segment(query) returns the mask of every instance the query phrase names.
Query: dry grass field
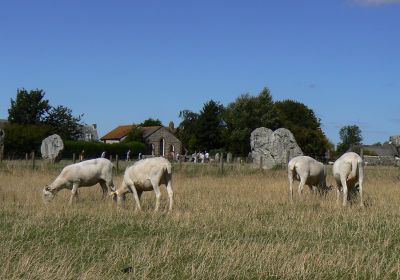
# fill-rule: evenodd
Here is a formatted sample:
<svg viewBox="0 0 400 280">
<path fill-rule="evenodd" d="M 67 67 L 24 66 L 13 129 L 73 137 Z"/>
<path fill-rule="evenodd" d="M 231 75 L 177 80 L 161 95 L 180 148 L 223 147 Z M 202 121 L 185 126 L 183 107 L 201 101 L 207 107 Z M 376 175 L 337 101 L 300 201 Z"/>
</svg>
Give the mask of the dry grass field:
<svg viewBox="0 0 400 280">
<path fill-rule="evenodd" d="M 366 167 L 365 191 L 368 197 L 368 207 L 362 209 L 357 205 L 344 208 L 336 206 L 335 193 L 331 193 L 325 198 L 314 197 L 306 190 L 304 199 L 300 202 L 296 192 L 294 204 L 288 203 L 287 194 L 288 185 L 286 171 L 280 170 L 266 172 L 252 171 L 243 167 L 228 167 L 224 175 L 219 175 L 217 167 L 175 166 L 173 181 L 175 204 L 172 213 L 166 213 L 167 197 L 163 187 L 161 211 L 153 214 L 155 199 L 153 193 L 145 193 L 143 197 L 143 212 L 136 212 L 130 195 L 126 209 L 116 209 L 111 200 L 101 200 L 101 191 L 99 186 L 80 190 L 80 201 L 68 207 L 69 190 L 62 191 L 51 204 L 42 203 L 41 189 L 58 175 L 61 167 L 41 167 L 34 171 L 21 164 L 9 165 L 4 161 L 0 168 L 0 279 L 389 279 L 400 278 L 400 185 L 398 168 Z M 121 182 L 121 174 L 115 177 L 116 185 Z M 333 183 L 331 175 L 328 180 Z"/>
</svg>

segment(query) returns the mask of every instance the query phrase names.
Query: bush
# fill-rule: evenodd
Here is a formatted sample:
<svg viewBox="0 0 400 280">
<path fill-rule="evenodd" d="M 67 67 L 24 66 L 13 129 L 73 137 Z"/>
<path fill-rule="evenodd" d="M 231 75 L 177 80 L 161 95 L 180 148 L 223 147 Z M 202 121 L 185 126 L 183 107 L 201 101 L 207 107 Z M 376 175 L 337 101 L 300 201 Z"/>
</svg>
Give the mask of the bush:
<svg viewBox="0 0 400 280">
<path fill-rule="evenodd" d="M 50 132 L 50 127 L 43 125 L 30 125 L 12 124 L 8 123 L 4 128 L 5 134 L 5 156 L 13 158 L 23 158 L 25 155 L 25 153 L 30 153 L 34 150 L 37 155 L 40 154 L 40 149 L 42 140 L 48 136 Z"/>
<path fill-rule="evenodd" d="M 106 151 L 106 155 L 107 159 L 111 154 L 114 158 L 117 154 L 121 159 L 123 158 L 125 159 L 127 151 L 131 149 L 131 158 L 136 157 L 139 153 L 143 153 L 145 150 L 145 144 L 138 142 L 120 143 L 106 144 L 101 142 L 97 142 L 77 141 L 72 141 L 68 140 L 64 142 L 65 149 L 64 147 L 63 158 L 72 158 L 75 152 L 77 158 L 84 149 L 84 158 L 97 158 L 101 156 L 102 152 Z"/>
</svg>

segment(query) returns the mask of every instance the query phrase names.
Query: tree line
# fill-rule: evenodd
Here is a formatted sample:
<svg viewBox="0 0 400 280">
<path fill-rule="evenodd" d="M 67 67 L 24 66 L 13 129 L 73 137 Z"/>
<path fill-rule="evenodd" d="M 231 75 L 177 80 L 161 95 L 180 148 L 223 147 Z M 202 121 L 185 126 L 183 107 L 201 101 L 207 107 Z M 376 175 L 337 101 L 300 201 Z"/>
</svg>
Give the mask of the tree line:
<svg viewBox="0 0 400 280">
<path fill-rule="evenodd" d="M 298 144 L 305 154 L 321 157 L 325 156 L 326 150 L 332 150 L 333 146 L 329 141 L 321 128 L 321 121 L 311 108 L 297 101 L 292 100 L 274 101 L 268 88 L 264 88 L 258 95 L 254 96 L 248 93 L 241 95 L 225 107 L 217 101 L 211 100 L 205 103 L 198 114 L 189 110 L 182 110 L 179 115 L 182 120 L 177 129 L 178 136 L 189 151 L 208 150 L 222 150 L 229 151 L 237 155 L 247 155 L 250 151 L 250 135 L 253 130 L 259 127 L 265 127 L 275 130 L 282 127 L 288 129 L 293 133 Z"/>
<path fill-rule="evenodd" d="M 204 103 L 202 109 L 198 112 L 183 110 L 179 112 L 181 122 L 175 130 L 173 123 L 169 124 L 170 130 L 176 133 L 188 152 L 201 151 L 207 150 L 212 153 L 218 151 L 229 151 L 236 155 L 246 156 L 250 151 L 250 135 L 253 130 L 259 127 L 266 127 L 274 130 L 281 127 L 289 129 L 293 134 L 304 154 L 322 158 L 329 151 L 333 151 L 333 146 L 322 131 L 321 122 L 312 109 L 300 102 L 293 100 L 274 101 L 269 88 L 264 88 L 258 95 L 242 94 L 226 106 L 215 100 L 210 100 Z M 45 99 L 45 91 L 38 89 L 28 91 L 23 88 L 17 90 L 16 98 L 11 100 L 8 119 L 9 123 L 5 127 L 7 137 L 5 143 L 7 150 L 20 153 L 26 153 L 39 148 L 43 138 L 54 133 L 59 134 L 64 140 L 77 141 L 81 136 L 83 124 L 82 120 L 83 114 L 74 116 L 70 108 L 63 106 L 51 106 L 49 100 Z M 361 144 L 362 138 L 360 128 L 355 125 L 342 127 L 339 134 L 341 141 L 338 145 L 336 152 L 340 154 L 346 151 L 353 145 Z M 143 144 L 135 147 L 144 147 L 142 132 L 139 126 L 162 125 L 161 120 L 149 118 L 129 133 L 125 139 L 125 143 L 139 143 Z"/>
</svg>

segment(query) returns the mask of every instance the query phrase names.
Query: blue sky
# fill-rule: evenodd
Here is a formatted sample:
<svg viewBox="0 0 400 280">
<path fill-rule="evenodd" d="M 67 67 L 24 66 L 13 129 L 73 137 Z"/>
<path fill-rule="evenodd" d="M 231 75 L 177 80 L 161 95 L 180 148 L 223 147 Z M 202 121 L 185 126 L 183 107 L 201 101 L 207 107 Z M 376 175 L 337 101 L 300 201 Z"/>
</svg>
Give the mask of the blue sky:
<svg viewBox="0 0 400 280">
<path fill-rule="evenodd" d="M 54 1 L 1 0 L 0 7 L 0 118 L 7 118 L 10 99 L 15 97 L 17 88 L 40 88 L 46 90 L 46 97 L 52 105 L 64 105 L 72 108 L 74 114 L 84 113 L 85 123 L 97 123 L 101 136 L 118 125 L 140 122 L 149 117 L 158 118 L 166 125 L 172 120 L 176 126 L 180 123 L 179 111 L 185 109 L 198 112 L 205 102 L 212 99 L 226 105 L 243 93 L 257 94 L 264 87 L 269 87 L 275 100 L 293 99 L 304 103 L 313 109 L 322 121 L 324 132 L 333 143 L 339 142 L 338 131 L 342 125 L 356 124 L 361 127 L 365 143 L 384 142 L 391 135 L 400 134 L 400 0 L 363 0 L 299 1 L 291 0 L 269 1 L 265 0 L 243 1 L 188 1 L 160 0 L 132 1 Z"/>
</svg>

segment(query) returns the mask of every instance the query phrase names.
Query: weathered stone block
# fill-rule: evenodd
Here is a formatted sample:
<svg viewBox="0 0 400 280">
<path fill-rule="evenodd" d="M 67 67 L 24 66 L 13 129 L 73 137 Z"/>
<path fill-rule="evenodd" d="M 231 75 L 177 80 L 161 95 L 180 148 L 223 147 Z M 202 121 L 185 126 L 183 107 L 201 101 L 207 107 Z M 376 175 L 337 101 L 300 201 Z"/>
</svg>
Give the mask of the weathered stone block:
<svg viewBox="0 0 400 280">
<path fill-rule="evenodd" d="M 42 140 L 41 151 L 42 158 L 52 160 L 50 161 L 54 162 L 60 159 L 61 153 L 64 149 L 64 145 L 62 140 L 60 136 L 56 134 L 54 134 Z"/>
<path fill-rule="evenodd" d="M 289 159 L 303 154 L 292 133 L 288 129 L 280 128 L 274 131 L 265 127 L 261 127 L 254 130 L 251 134 L 250 145 L 251 143 L 251 153 L 253 161 L 254 167 L 260 167 L 260 160 L 262 164 L 262 168 L 266 169 L 270 169 L 278 165 L 286 165 Z"/>
</svg>

